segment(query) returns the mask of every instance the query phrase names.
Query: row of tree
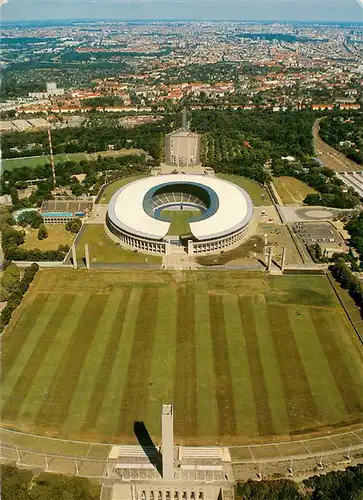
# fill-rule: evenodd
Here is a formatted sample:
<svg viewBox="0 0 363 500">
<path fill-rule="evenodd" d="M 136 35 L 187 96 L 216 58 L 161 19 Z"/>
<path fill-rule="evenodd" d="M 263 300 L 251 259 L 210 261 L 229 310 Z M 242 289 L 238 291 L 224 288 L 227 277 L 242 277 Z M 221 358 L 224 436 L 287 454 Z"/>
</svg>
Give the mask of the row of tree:
<svg viewBox="0 0 363 500">
<path fill-rule="evenodd" d="M 347 112 L 341 111 L 336 111 L 329 115 L 321 121 L 320 126 L 319 134 L 324 141 L 341 152 L 350 159 L 358 164 L 363 165 L 363 111 L 351 111 Z"/>
<path fill-rule="evenodd" d="M 1 466 L 1 494 L 2 500 L 98 500 L 100 497 L 100 485 L 96 482 L 92 482 L 86 478 L 67 476 L 59 474 L 44 473 L 36 474 L 30 470 L 19 469 L 15 465 L 9 464 Z"/>
<path fill-rule="evenodd" d="M 290 480 L 254 481 L 251 480 L 244 483 L 238 483 L 236 489 L 236 498 L 243 500 L 361 500 L 363 493 L 363 465 L 359 465 L 354 467 L 349 467 L 344 471 L 336 471 L 321 475 L 317 475 L 303 481 L 302 486 Z"/>
<path fill-rule="evenodd" d="M 340 255 L 337 255 L 334 263 L 330 267 L 332 274 L 337 281 L 341 284 L 342 288 L 346 289 L 354 300 L 357 305 L 360 309 L 362 318 L 363 318 L 363 284 L 353 272 L 349 266 L 346 258 Z"/>
<path fill-rule="evenodd" d="M 28 289 L 36 274 L 39 268 L 37 264 L 33 262 L 25 271 L 20 280 L 20 273 L 15 264 L 10 264 L 5 270 L 2 279 L 2 285 L 9 294 L 5 308 L 1 311 L 0 322 L 0 331 L 2 331 L 9 322 L 15 309 L 18 307 L 21 302 L 24 295 Z"/>
<path fill-rule="evenodd" d="M 350 236 L 349 244 L 351 248 L 353 248 L 358 252 L 360 260 L 361 265 L 361 269 L 363 269 L 363 211 L 359 215 L 351 219 L 346 226 L 345 229 L 349 232 Z"/>
</svg>

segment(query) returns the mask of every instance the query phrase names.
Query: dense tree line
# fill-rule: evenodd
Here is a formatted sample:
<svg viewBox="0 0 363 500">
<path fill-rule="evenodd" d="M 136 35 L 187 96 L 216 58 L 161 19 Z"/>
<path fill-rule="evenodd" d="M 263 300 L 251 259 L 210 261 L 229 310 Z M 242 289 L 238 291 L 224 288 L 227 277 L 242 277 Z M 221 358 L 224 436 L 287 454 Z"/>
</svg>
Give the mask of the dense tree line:
<svg viewBox="0 0 363 500">
<path fill-rule="evenodd" d="M 304 182 L 319 192 L 316 194 L 310 194 L 305 198 L 304 203 L 308 205 L 322 206 L 326 206 L 345 209 L 353 208 L 360 203 L 360 198 L 351 187 L 346 192 L 346 187 L 341 180 L 337 178 L 334 172 L 329 168 L 319 166 L 315 159 L 309 158 L 305 158 L 292 162 L 280 159 L 272 160 L 272 171 L 275 176 L 292 176 Z"/>
<path fill-rule="evenodd" d="M 317 475 L 303 481 L 302 486 L 290 480 L 256 481 L 251 480 L 244 483 L 238 483 L 236 489 L 236 498 L 242 500 L 361 500 L 363 493 L 363 465 L 359 465 L 354 467 L 349 467 L 344 471 L 336 471 L 321 475 Z"/>
<path fill-rule="evenodd" d="M 360 309 L 362 318 L 363 318 L 363 286 L 362 281 L 357 278 L 350 267 L 347 262 L 347 258 L 339 254 L 332 257 L 336 260 L 334 262 L 330 267 L 330 269 L 334 278 L 340 283 L 343 288 L 349 291 L 349 293 L 357 305 Z"/>
<path fill-rule="evenodd" d="M 346 230 L 349 232 L 350 236 L 349 244 L 351 248 L 354 248 L 358 253 L 360 258 L 361 266 L 363 270 L 363 214 L 362 212 L 357 216 L 350 220 L 346 226 Z"/>
<path fill-rule="evenodd" d="M 237 110 L 197 110 L 192 112 L 191 128 L 202 135 L 201 160 L 204 166 L 213 168 L 218 172 L 232 173 L 248 177 L 262 183 L 269 181 L 269 175 L 264 166 L 268 159 L 289 155 L 293 155 L 300 158 L 313 153 L 312 130 L 314 115 L 309 112 L 276 112 Z"/>
<path fill-rule="evenodd" d="M 74 161 L 67 161 L 56 164 L 56 178 L 57 186 L 62 187 L 68 187 L 69 186 L 74 196 L 79 196 L 83 194 L 96 195 L 102 185 L 117 178 L 126 176 L 132 174 L 147 172 L 151 163 L 145 159 L 145 155 L 128 155 L 120 157 L 100 157 L 96 160 L 76 162 Z M 42 201 L 53 198 L 52 193 L 53 186 L 51 165 L 49 163 L 44 165 L 40 165 L 36 167 L 18 167 L 3 173 L 1 189 L 3 194 L 12 194 L 14 189 L 24 189 L 28 186 L 27 181 L 38 179 L 37 183 L 37 190 L 32 193 L 29 198 L 20 200 L 14 197 L 13 204 L 16 207 L 29 207 L 41 205 Z M 86 174 L 85 179 L 81 183 L 74 176 L 78 174 Z"/>
<path fill-rule="evenodd" d="M 336 111 L 323 119 L 320 124 L 319 135 L 324 141 L 341 152 L 350 159 L 358 164 L 363 165 L 363 111 Z"/>
<path fill-rule="evenodd" d="M 90 153 L 107 150 L 110 143 L 118 150 L 126 147 L 142 148 L 158 161 L 162 159 L 163 149 L 163 139 L 165 134 L 171 131 L 171 125 L 174 119 L 173 115 L 166 115 L 163 119 L 157 122 L 142 125 L 128 130 L 120 125 L 110 125 L 106 123 L 100 126 L 56 129 L 52 131 L 52 138 L 54 154 L 83 152 Z M 11 158 L 49 154 L 49 145 L 47 131 L 30 131 L 28 132 L 11 132 L 3 134 L 2 143 L 2 158 Z"/>
<path fill-rule="evenodd" d="M 15 309 L 19 306 L 25 293 L 28 289 L 36 274 L 40 267 L 35 263 L 32 263 L 25 271 L 21 279 L 20 279 L 20 273 L 14 273 L 15 264 L 11 264 L 5 269 L 1 284 L 4 288 L 7 286 L 6 290 L 9 294 L 5 308 L 1 311 L 0 322 L 0 331 L 2 331 L 9 322 Z M 11 282 L 7 277 L 8 273 L 12 277 Z"/>
<path fill-rule="evenodd" d="M 208 133 L 215 137 L 225 137 L 234 141 L 248 141 L 257 149 L 264 149 L 271 156 L 293 155 L 299 157 L 309 154 L 313 154 L 313 143 L 312 128 L 315 118 L 314 114 L 310 111 L 300 112 L 275 112 L 239 110 L 196 110 L 191 113 L 191 125 L 193 130 L 204 134 Z"/>
<path fill-rule="evenodd" d="M 72 477 L 59 474 L 44 473 L 36 474 L 33 471 L 20 469 L 13 465 L 3 465 L 1 469 L 1 486 L 2 500 L 98 500 L 100 496 L 100 486 L 96 483 L 80 477 Z"/>
</svg>

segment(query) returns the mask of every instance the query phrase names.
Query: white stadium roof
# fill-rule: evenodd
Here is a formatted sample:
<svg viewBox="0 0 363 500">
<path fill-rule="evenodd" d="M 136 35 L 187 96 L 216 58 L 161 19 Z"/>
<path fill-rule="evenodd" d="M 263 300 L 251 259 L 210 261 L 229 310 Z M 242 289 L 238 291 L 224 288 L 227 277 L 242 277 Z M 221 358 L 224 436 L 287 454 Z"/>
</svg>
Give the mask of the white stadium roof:
<svg viewBox="0 0 363 500">
<path fill-rule="evenodd" d="M 206 240 L 226 235 L 243 227 L 251 220 L 253 213 L 253 207 L 250 197 L 243 189 L 232 183 L 217 178 L 198 175 L 173 174 L 169 175 L 153 176 L 138 180 L 124 186 L 115 193 L 110 202 L 108 209 L 108 216 L 113 224 L 131 234 L 146 238 L 161 240 L 168 233 L 170 222 L 162 221 L 152 217 L 144 209 L 144 199 L 149 191 L 161 185 L 177 183 L 192 184 L 212 190 L 217 197 L 217 209 L 208 217 L 198 221 L 190 223 L 190 229 L 195 238 L 199 240 Z"/>
</svg>

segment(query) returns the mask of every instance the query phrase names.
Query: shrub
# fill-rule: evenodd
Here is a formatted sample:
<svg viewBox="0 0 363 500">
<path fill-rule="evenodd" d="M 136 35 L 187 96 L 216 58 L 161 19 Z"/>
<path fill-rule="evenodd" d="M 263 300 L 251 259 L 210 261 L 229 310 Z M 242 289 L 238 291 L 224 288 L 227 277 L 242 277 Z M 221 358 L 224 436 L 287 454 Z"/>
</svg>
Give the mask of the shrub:
<svg viewBox="0 0 363 500">
<path fill-rule="evenodd" d="M 38 240 L 42 240 L 48 238 L 48 232 L 46 226 L 43 224 L 41 224 L 38 230 L 38 232 L 37 236 Z"/>
<path fill-rule="evenodd" d="M 20 278 L 20 272 L 16 265 L 12 262 L 6 269 L 3 274 L 1 282 L 2 287 L 9 292 L 11 292 L 14 286 L 19 282 Z"/>
<path fill-rule="evenodd" d="M 75 218 L 77 219 L 70 219 L 67 223 L 65 229 L 75 234 L 78 233 L 82 226 L 82 222 L 80 218 Z"/>
</svg>

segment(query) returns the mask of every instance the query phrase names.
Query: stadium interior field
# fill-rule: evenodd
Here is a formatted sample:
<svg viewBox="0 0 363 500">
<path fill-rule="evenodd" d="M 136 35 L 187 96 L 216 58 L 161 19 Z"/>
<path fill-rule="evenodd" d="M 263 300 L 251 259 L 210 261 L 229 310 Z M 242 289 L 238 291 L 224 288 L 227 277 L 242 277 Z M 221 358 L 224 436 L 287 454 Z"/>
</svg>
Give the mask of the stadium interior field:
<svg viewBox="0 0 363 500">
<path fill-rule="evenodd" d="M 105 442 L 134 442 L 133 427 L 135 421 L 143 421 L 156 441 L 160 436 L 160 408 L 162 403 L 173 402 L 175 406 L 175 433 L 177 443 L 214 444 L 237 444 L 292 435 L 300 436 L 359 421 L 363 415 L 362 351 L 351 326 L 326 276 L 272 276 L 254 272 L 228 271 L 219 272 L 101 271 L 44 270 L 39 272 L 31 289 L 15 314 L 3 337 L 3 364 L 2 425 L 34 433 Z"/>
<path fill-rule="evenodd" d="M 189 223 L 189 219 L 196 217 L 201 214 L 201 211 L 193 209 L 194 210 L 175 210 L 165 209 L 160 212 L 161 218 L 168 221 L 172 221 L 167 235 L 184 235 L 191 234 Z"/>
</svg>

